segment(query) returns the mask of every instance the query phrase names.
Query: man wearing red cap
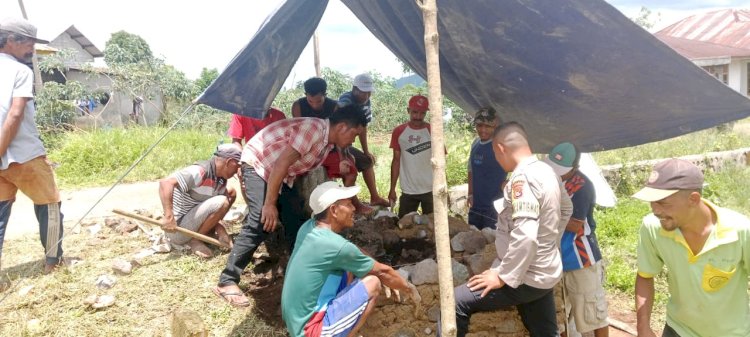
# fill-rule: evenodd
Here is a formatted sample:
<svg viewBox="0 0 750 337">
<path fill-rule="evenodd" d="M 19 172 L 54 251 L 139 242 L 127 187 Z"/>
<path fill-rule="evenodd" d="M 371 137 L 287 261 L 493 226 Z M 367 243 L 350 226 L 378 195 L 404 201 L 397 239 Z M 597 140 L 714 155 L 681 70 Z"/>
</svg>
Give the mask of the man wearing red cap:
<svg viewBox="0 0 750 337">
<path fill-rule="evenodd" d="M 429 103 L 427 97 L 420 95 L 415 95 L 409 101 L 407 111 L 410 117 L 409 122 L 397 126 L 392 133 L 390 146 L 393 150 L 393 157 L 391 165 L 391 180 L 389 198 L 392 205 L 397 199 L 396 184 L 401 176 L 401 181 L 400 185 L 402 193 L 399 204 L 398 216 L 402 217 L 408 213 L 415 211 L 421 206 L 423 214 L 433 213 L 432 181 L 431 154 L 431 142 L 430 125 L 424 121 L 426 113 L 429 109 Z"/>
<path fill-rule="evenodd" d="M 717 206 L 701 197 L 704 179 L 701 169 L 688 161 L 677 159 L 670 159 L 655 165 L 645 187 L 634 195 L 635 198 L 649 202 L 653 213 L 646 216 L 641 227 L 637 253 L 637 273 L 635 287 L 638 336 L 652 337 L 656 336 L 650 325 L 655 290 L 653 278 L 666 266 L 668 271 L 669 298 L 663 337 L 676 337 L 726 336 L 745 337 L 750 333 L 750 309 L 748 305 L 748 276 L 750 272 L 750 220 L 745 216 L 731 210 Z"/>
</svg>

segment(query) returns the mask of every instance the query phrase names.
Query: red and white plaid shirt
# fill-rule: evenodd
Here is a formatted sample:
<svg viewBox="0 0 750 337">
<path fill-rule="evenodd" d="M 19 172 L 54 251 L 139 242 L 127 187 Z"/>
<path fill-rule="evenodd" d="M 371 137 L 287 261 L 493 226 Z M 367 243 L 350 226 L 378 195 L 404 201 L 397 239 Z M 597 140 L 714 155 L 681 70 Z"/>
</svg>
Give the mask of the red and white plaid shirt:
<svg viewBox="0 0 750 337">
<path fill-rule="evenodd" d="M 257 173 L 267 182 L 271 172 L 285 147 L 289 145 L 302 156 L 289 167 L 284 182 L 291 187 L 296 176 L 303 174 L 320 165 L 334 145 L 328 143 L 329 123 L 328 119 L 310 118 L 293 118 L 279 121 L 268 126 L 255 135 L 245 146 L 242 153 L 241 161 L 253 166 Z"/>
</svg>

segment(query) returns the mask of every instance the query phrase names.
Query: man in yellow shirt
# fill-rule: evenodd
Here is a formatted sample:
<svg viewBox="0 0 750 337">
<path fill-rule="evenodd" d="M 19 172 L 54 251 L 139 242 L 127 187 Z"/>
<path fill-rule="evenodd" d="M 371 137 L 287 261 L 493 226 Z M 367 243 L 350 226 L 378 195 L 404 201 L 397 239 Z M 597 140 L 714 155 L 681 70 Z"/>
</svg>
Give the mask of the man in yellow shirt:
<svg viewBox="0 0 750 337">
<path fill-rule="evenodd" d="M 678 159 L 670 159 L 656 165 L 645 187 L 633 197 L 650 202 L 653 213 L 644 218 L 638 245 L 638 272 L 635 286 L 638 336 L 656 336 L 650 325 L 654 294 L 654 278 L 666 264 L 668 271 L 669 296 L 666 323 L 662 337 L 698 337 L 702 336 L 743 337 L 750 336 L 750 311 L 748 303 L 748 275 L 750 271 L 750 220 L 741 214 L 715 205 L 700 196 L 704 180 L 701 170 L 690 162 Z"/>
</svg>

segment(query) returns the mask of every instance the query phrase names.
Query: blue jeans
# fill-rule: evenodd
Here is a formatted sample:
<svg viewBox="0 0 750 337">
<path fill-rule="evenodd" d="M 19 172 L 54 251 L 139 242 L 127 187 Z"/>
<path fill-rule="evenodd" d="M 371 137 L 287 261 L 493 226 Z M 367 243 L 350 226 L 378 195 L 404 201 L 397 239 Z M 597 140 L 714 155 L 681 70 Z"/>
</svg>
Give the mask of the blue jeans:
<svg viewBox="0 0 750 337">
<path fill-rule="evenodd" d="M 240 233 L 234 238 L 234 245 L 229 255 L 225 269 L 221 273 L 218 285 L 223 286 L 239 283 L 242 272 L 251 261 L 253 253 L 265 239 L 268 233 L 263 230 L 263 225 L 260 221 L 262 207 L 265 200 L 267 184 L 250 165 L 242 164 L 242 177 L 245 188 L 243 192 L 246 198 L 249 211 L 244 221 Z M 282 182 L 281 192 L 277 204 L 279 210 L 281 221 L 284 226 L 285 239 L 291 251 L 296 240 L 297 232 L 306 219 L 304 211 L 304 201 L 296 188 L 291 188 Z"/>
</svg>

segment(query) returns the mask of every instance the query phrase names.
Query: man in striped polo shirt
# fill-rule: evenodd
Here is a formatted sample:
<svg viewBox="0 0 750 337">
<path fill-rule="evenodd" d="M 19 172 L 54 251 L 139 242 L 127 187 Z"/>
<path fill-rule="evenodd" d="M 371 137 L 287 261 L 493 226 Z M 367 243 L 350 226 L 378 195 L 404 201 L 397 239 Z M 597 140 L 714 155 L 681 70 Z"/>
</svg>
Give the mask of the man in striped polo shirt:
<svg viewBox="0 0 750 337">
<path fill-rule="evenodd" d="M 564 230 L 560 245 L 563 267 L 563 284 L 567 293 L 565 307 L 569 325 L 568 331 L 562 336 L 575 337 L 593 330 L 595 337 L 608 337 L 607 302 L 603 286 L 604 278 L 603 263 L 595 232 L 596 226 L 593 215 L 596 197 L 594 186 L 590 179 L 579 170 L 580 152 L 572 143 L 564 142 L 554 147 L 545 160 L 560 177 L 573 204 L 573 212 Z"/>
<path fill-rule="evenodd" d="M 191 239 L 183 234 L 176 233 L 177 226 L 206 235 L 214 235 L 222 242 L 231 247 L 232 243 L 224 226 L 219 222 L 226 214 L 236 199 L 236 191 L 227 185 L 227 180 L 238 172 L 241 150 L 236 144 L 223 144 L 218 147 L 211 160 L 199 162 L 178 171 L 166 178 L 161 180 L 159 191 L 164 213 L 163 226 L 171 242 L 178 244 L 188 244 L 193 252 L 200 257 L 207 258 L 212 256 L 211 250 L 203 243 L 196 239 Z"/>
</svg>

